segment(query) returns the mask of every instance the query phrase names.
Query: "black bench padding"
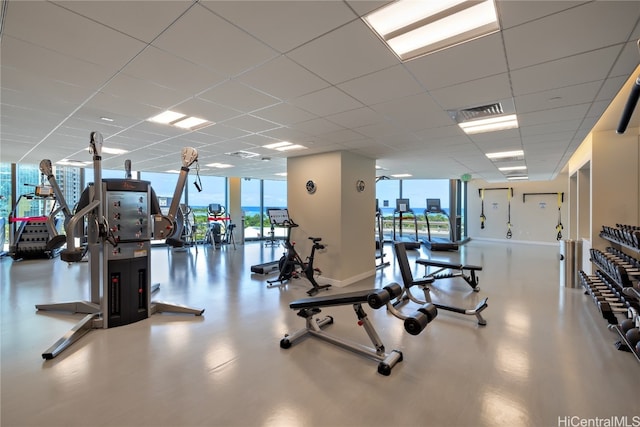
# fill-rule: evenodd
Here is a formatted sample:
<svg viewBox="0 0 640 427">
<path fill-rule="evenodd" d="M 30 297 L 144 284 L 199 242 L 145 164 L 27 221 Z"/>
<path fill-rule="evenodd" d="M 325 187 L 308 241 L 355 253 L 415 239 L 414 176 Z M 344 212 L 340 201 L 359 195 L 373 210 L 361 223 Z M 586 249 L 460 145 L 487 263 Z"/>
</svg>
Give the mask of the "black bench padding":
<svg viewBox="0 0 640 427">
<path fill-rule="evenodd" d="M 402 292 L 402 288 L 396 284 L 392 284 L 382 289 L 370 289 L 335 295 L 330 295 L 318 297 L 308 298 L 297 300 L 290 303 L 290 309 L 298 309 L 313 308 L 335 306 L 364 303 L 368 303 L 374 308 L 380 308 L 371 303 L 374 302 L 387 301 L 391 298 L 395 298 Z"/>
<path fill-rule="evenodd" d="M 437 261 L 428 259 L 417 259 L 416 264 L 427 266 L 437 267 L 442 268 L 447 268 L 459 270 L 473 270 L 478 271 L 482 270 L 482 266 L 470 265 L 458 264 L 441 261 Z"/>
</svg>

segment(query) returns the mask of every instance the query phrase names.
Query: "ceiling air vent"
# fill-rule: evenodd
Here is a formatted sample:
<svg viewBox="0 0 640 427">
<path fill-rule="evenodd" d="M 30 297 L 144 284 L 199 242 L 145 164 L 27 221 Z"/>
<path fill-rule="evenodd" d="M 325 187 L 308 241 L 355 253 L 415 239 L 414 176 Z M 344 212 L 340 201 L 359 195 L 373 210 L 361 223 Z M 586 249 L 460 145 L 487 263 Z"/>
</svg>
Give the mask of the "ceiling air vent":
<svg viewBox="0 0 640 427">
<path fill-rule="evenodd" d="M 502 115 L 505 113 L 502 103 L 498 102 L 490 104 L 458 110 L 449 110 L 448 112 L 451 118 L 458 123 L 459 123 Z"/>
<path fill-rule="evenodd" d="M 240 151 L 225 153 L 227 155 L 244 159 L 250 158 L 258 156 L 258 153 L 256 153 L 240 150 L 242 151 Z"/>
</svg>

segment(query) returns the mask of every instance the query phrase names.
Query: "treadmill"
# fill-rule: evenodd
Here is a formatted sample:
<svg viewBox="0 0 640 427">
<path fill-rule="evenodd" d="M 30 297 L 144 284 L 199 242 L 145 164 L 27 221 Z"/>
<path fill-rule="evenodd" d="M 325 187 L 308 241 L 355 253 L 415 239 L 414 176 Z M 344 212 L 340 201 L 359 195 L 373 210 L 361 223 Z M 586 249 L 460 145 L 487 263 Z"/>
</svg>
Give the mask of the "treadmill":
<svg viewBox="0 0 640 427">
<path fill-rule="evenodd" d="M 440 237 L 435 237 L 431 235 L 429 217 L 429 215 L 440 214 L 446 216 L 449 223 L 449 233 L 451 238 L 452 229 L 449 215 L 441 209 L 440 199 L 426 199 L 426 208 L 424 212 L 427 228 L 427 238 L 422 240 L 426 249 L 433 251 L 451 251 L 458 250 L 458 243 L 453 242 L 452 240 Z"/>
<path fill-rule="evenodd" d="M 396 199 L 396 206 L 393 217 L 393 241 L 405 243 L 405 249 L 419 249 L 421 244 L 418 235 L 418 230 L 417 217 L 411 208 L 410 209 L 409 199 Z M 403 237 L 402 226 L 404 216 L 411 216 L 414 223 L 414 236 L 404 235 Z M 396 235 L 396 222 L 399 222 L 399 233 Z"/>
</svg>

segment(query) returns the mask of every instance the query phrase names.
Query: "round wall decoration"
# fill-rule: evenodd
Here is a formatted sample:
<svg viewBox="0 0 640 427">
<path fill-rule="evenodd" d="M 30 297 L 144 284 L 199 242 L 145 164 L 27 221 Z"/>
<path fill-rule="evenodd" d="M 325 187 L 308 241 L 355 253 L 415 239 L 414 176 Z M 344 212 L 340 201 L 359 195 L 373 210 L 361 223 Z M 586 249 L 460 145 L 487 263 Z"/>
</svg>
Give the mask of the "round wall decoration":
<svg viewBox="0 0 640 427">
<path fill-rule="evenodd" d="M 310 180 L 306 182 L 306 189 L 309 194 L 314 194 L 317 188 L 315 183 L 311 180 Z"/>
<path fill-rule="evenodd" d="M 363 180 L 358 180 L 356 183 L 356 188 L 358 192 L 363 192 L 365 189 L 366 184 L 365 183 Z"/>
</svg>

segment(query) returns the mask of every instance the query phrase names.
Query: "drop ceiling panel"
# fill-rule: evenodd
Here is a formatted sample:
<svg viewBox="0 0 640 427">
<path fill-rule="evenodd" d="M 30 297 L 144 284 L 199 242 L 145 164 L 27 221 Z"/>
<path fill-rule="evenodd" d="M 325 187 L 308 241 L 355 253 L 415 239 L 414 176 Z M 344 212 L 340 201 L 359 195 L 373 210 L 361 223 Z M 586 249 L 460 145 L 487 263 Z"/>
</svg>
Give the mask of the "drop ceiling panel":
<svg viewBox="0 0 640 427">
<path fill-rule="evenodd" d="M 147 105 L 161 109 L 166 109 L 171 106 L 177 104 L 189 96 L 188 94 L 164 87 L 145 80 L 129 77 L 123 74 L 119 74 L 101 90 L 105 93 L 120 98 L 139 102 L 141 101 Z"/>
<path fill-rule="evenodd" d="M 376 104 L 407 96 L 414 95 L 423 92 L 424 90 L 412 75 L 402 65 L 398 65 L 354 79 L 338 85 L 339 88 L 364 104 Z"/>
<path fill-rule="evenodd" d="M 148 46 L 145 50 L 133 59 L 123 70 L 126 75 L 140 79 L 144 79 L 161 86 L 168 88 L 180 88 L 180 92 L 190 95 L 202 92 L 224 81 L 226 77 L 221 73 L 208 69 L 152 46 Z"/>
<path fill-rule="evenodd" d="M 274 129 L 261 133 L 262 135 L 281 141 L 288 141 L 294 143 L 299 143 L 304 145 L 309 138 L 307 134 L 297 130 L 285 127 L 280 127 L 275 129 Z"/>
<path fill-rule="evenodd" d="M 239 27 L 244 29 L 258 39 L 282 53 L 287 52 L 336 28 L 356 18 L 352 11 L 342 2 L 312 1 L 298 1 L 264 2 L 260 1 L 234 2 L 222 2 L 217 1 L 200 1 L 203 5 Z"/>
<path fill-rule="evenodd" d="M 261 92 L 255 90 L 241 83 L 232 80 L 228 80 L 211 89 L 198 95 L 199 98 L 227 106 L 239 111 L 246 113 L 279 103 L 278 99 Z"/>
<path fill-rule="evenodd" d="M 316 92 L 299 97 L 290 101 L 290 103 L 311 113 L 321 116 L 337 113 L 362 107 L 363 104 L 334 87 L 330 87 Z"/>
<path fill-rule="evenodd" d="M 255 133 L 268 131 L 268 130 L 280 127 L 279 124 L 264 120 L 258 117 L 250 115 L 242 115 L 226 121 L 223 123 L 227 126 L 236 128 L 246 132 L 255 132 Z"/>
<path fill-rule="evenodd" d="M 621 48 L 614 46 L 545 63 L 517 70 L 511 72 L 514 95 L 516 96 L 588 82 L 603 80 L 607 75 Z"/>
<path fill-rule="evenodd" d="M 443 50 L 406 63 L 406 67 L 427 90 L 434 90 L 465 82 L 473 81 L 493 75 L 506 73 L 507 65 L 504 56 L 504 50 L 501 34 L 493 34 L 459 45 L 454 49 Z"/>
<path fill-rule="evenodd" d="M 518 119 L 520 127 L 523 128 L 528 126 L 549 124 L 559 121 L 565 122 L 569 120 L 576 119 L 579 121 L 583 119 L 587 113 L 590 104 L 581 104 L 579 105 L 575 105 L 544 110 L 540 110 L 535 112 L 519 114 Z"/>
<path fill-rule="evenodd" d="M 637 20 L 638 6 L 637 2 L 621 1 L 604 1 L 587 3 L 550 16 L 509 29 L 503 31 L 505 46 L 510 67 L 515 69 L 550 61 L 606 47 L 624 42 L 635 25 Z M 600 25 L 602 21 L 617 23 L 612 27 Z M 563 31 L 562 43 L 558 43 L 558 31 Z"/>
<path fill-rule="evenodd" d="M 3 34 L 18 38 L 63 54 L 69 56 L 106 67 L 106 69 L 118 69 L 125 65 L 130 58 L 144 48 L 145 44 L 121 33 L 69 11 L 52 3 L 46 2 L 18 1 L 8 5 Z"/>
<path fill-rule="evenodd" d="M 444 110 L 459 109 L 484 105 L 492 103 L 502 99 L 506 99 L 512 97 L 509 75 L 505 73 L 455 85 L 445 88 L 431 91 L 432 96 Z"/>
<path fill-rule="evenodd" d="M 279 103 L 254 112 L 253 115 L 278 124 L 286 126 L 316 118 L 315 115 L 294 106 L 287 103 Z"/>
<path fill-rule="evenodd" d="M 362 21 L 356 20 L 308 43 L 290 52 L 286 55 L 307 69 L 311 69 L 321 77 L 333 84 L 338 84 L 354 78 L 390 67 L 397 64 L 397 59 L 383 44 Z"/>
<path fill-rule="evenodd" d="M 592 102 L 596 97 L 602 85 L 602 81 L 594 81 L 587 83 L 563 87 L 547 91 L 543 91 L 515 97 L 516 110 L 519 115 L 530 112 L 545 110 Z"/>
<path fill-rule="evenodd" d="M 172 111 L 180 112 L 189 116 L 194 116 L 211 121 L 215 123 L 220 123 L 242 114 L 241 112 L 216 103 L 197 98 L 193 98 L 178 104 L 172 107 Z"/>
<path fill-rule="evenodd" d="M 374 124 L 383 120 L 375 111 L 367 107 L 359 108 L 332 115 L 326 116 L 326 119 L 347 128 L 351 128 L 356 129 L 365 126 Z"/>
<path fill-rule="evenodd" d="M 196 4 L 153 42 L 153 45 L 197 64 L 220 72 L 227 76 L 233 76 L 275 56 L 276 52 L 243 31 L 215 15 L 205 8 Z M 234 43 L 229 43 L 230 39 Z"/>
<path fill-rule="evenodd" d="M 564 10 L 576 7 L 585 2 L 573 1 L 546 1 L 542 2 L 538 0 L 521 0 L 517 2 L 505 1 L 500 1 L 496 2 L 501 25 L 504 30 L 515 26 L 560 12 Z"/>
<path fill-rule="evenodd" d="M 160 113 L 162 110 L 152 106 L 138 103 L 132 100 L 114 96 L 106 93 L 99 92 L 92 97 L 83 107 L 99 111 L 109 112 L 108 117 L 111 117 L 111 113 L 128 116 L 129 118 L 128 122 L 135 121 L 141 121 Z M 95 120 L 99 120 L 98 116 Z"/>
<path fill-rule="evenodd" d="M 151 41 L 167 27 L 171 24 L 173 20 L 191 6 L 191 2 L 181 1 L 147 1 L 119 1 L 115 2 L 95 1 L 56 1 L 55 3 L 63 7 L 74 11 L 104 25 L 115 29 L 147 43 Z"/>
<path fill-rule="evenodd" d="M 237 77 L 237 80 L 282 100 L 286 100 L 294 98 L 328 87 L 329 83 L 294 62 L 285 56 L 280 56 L 256 67 L 248 71 Z"/>
<path fill-rule="evenodd" d="M 24 78 L 32 78 L 44 80 L 35 87 L 41 87 L 51 81 L 55 85 L 62 85 L 65 81 L 70 92 L 70 98 L 75 101 L 74 94 L 79 91 L 72 86 L 84 87 L 82 94 L 92 90 L 97 86 L 105 82 L 117 71 L 108 67 L 101 67 L 83 60 L 7 36 L 3 34 L 1 55 L 3 70 L 12 69 L 20 73 L 24 73 Z M 2 75 L 3 86 L 6 84 Z"/>
</svg>

